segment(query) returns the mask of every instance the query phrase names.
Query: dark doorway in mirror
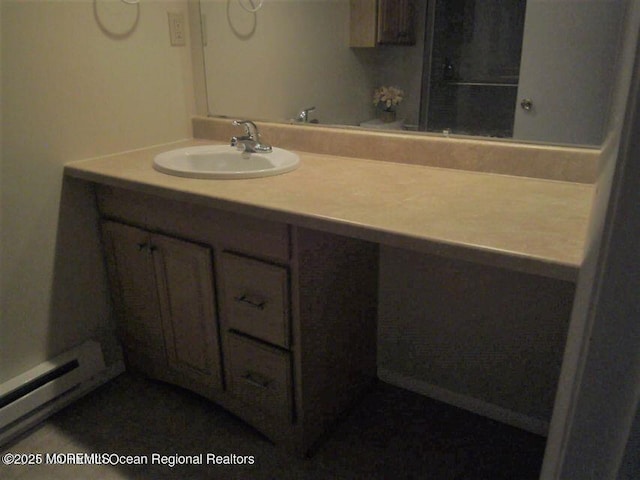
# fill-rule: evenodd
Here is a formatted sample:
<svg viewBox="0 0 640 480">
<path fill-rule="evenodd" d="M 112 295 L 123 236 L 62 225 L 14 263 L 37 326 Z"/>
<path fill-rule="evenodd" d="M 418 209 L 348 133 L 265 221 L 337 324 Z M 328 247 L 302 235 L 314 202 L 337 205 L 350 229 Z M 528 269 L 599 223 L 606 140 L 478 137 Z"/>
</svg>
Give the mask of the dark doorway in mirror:
<svg viewBox="0 0 640 480">
<path fill-rule="evenodd" d="M 427 33 L 425 44 L 425 65 L 429 65 L 423 88 L 422 122 L 421 129 L 425 131 L 512 138 L 517 95 L 525 16 L 526 0 L 503 0 L 499 1 L 469 0 L 431 0 L 429 6 Z"/>
</svg>

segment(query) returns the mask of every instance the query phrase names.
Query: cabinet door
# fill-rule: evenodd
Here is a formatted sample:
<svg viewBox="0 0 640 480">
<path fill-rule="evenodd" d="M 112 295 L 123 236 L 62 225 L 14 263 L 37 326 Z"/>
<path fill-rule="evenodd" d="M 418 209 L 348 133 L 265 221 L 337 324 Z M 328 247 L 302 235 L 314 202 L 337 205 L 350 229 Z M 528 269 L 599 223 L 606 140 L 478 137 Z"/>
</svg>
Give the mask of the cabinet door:
<svg viewBox="0 0 640 480">
<path fill-rule="evenodd" d="M 202 246 L 169 237 L 150 233 L 144 230 L 115 222 L 105 221 L 102 228 L 113 299 L 118 319 L 118 333 L 124 347 L 128 365 L 151 376 L 163 379 L 174 378 L 166 369 L 178 374 L 177 378 L 184 379 L 183 386 L 189 388 L 191 382 L 222 389 L 219 341 L 213 284 L 213 272 L 210 249 Z"/>
<path fill-rule="evenodd" d="M 414 0 L 350 0 L 350 47 L 374 47 L 378 45 L 415 45 L 415 17 Z"/>
<path fill-rule="evenodd" d="M 377 44 L 382 45 L 386 44 L 403 45 L 411 45 L 415 44 L 415 30 L 414 26 L 415 20 L 413 0 L 378 0 Z"/>
<path fill-rule="evenodd" d="M 154 267 L 151 254 L 149 233 L 143 230 L 114 222 L 103 222 L 102 230 L 113 301 L 116 312 L 118 333 L 124 347 L 128 364 L 137 369 L 150 373 L 153 366 L 160 364 L 162 369 L 166 367 L 164 339 L 156 287 Z"/>
<path fill-rule="evenodd" d="M 602 0 L 587 2 L 557 2 L 528 0 L 526 10 L 513 138 L 517 140 L 551 143 L 601 146 L 605 132 L 612 87 L 614 83 L 614 64 L 618 54 L 618 28 L 625 3 Z M 532 100 L 532 106 L 529 110 L 521 106 L 521 101 L 526 99 Z"/>
<path fill-rule="evenodd" d="M 377 25 L 377 0 L 350 0 L 350 47 L 375 47 L 376 43 Z"/>
<path fill-rule="evenodd" d="M 152 235 L 151 240 L 166 349 L 169 364 L 171 369 L 198 383 L 222 389 L 219 340 L 213 283 L 213 268 L 210 248 L 169 237 L 158 235 Z"/>
</svg>

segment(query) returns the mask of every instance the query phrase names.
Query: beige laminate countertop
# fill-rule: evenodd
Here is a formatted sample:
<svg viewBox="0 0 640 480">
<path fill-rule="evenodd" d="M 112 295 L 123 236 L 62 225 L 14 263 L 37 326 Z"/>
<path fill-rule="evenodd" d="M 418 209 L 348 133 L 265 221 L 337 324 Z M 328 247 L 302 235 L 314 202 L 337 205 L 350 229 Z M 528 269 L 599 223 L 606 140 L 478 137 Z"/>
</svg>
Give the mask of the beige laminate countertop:
<svg viewBox="0 0 640 480">
<path fill-rule="evenodd" d="M 585 239 L 594 187 L 590 185 L 404 164 L 300 152 L 301 166 L 295 171 L 279 176 L 239 180 L 188 179 L 156 172 L 152 167 L 153 156 L 161 152 L 192 145 L 218 143 L 204 140 L 191 140 L 71 163 L 65 165 L 65 175 L 99 183 L 126 188 L 170 198 L 373 241 L 378 243 L 461 259 L 556 278 L 574 281 L 583 259 Z"/>
</svg>

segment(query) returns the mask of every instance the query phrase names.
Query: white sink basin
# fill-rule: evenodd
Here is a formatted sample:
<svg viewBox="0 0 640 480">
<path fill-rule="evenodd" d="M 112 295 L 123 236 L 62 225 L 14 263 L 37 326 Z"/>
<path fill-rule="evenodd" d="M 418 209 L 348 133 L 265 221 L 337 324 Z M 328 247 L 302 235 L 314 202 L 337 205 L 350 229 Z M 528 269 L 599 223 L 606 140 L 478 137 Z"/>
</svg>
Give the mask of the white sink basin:
<svg viewBox="0 0 640 480">
<path fill-rule="evenodd" d="M 246 153 L 228 145 L 206 145 L 182 148 L 166 152 L 156 156 L 153 163 L 155 169 L 166 174 L 194 178 L 229 179 L 251 178 L 278 175 L 294 170 L 298 167 L 300 161 L 298 155 L 283 149 L 274 147 L 271 153 Z"/>
</svg>

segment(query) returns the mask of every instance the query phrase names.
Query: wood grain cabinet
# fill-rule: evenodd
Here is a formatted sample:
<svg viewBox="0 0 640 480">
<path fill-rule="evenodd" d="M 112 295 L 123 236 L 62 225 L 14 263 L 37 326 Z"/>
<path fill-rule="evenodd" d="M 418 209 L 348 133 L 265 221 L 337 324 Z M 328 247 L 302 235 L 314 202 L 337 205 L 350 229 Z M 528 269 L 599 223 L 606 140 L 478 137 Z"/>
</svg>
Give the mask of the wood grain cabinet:
<svg viewBox="0 0 640 480">
<path fill-rule="evenodd" d="M 291 355 L 289 351 L 282 350 L 267 344 L 254 341 L 249 338 L 230 332 L 226 343 L 228 348 L 227 363 L 227 375 L 230 394 L 253 409 L 260 410 L 266 415 L 280 421 L 285 426 L 292 422 L 294 413 L 292 399 L 293 392 Z"/>
<path fill-rule="evenodd" d="M 415 45 L 416 41 L 415 34 L 415 0 L 350 0 L 350 47 L 374 47 L 380 45 Z"/>
<path fill-rule="evenodd" d="M 154 376 L 167 376 L 176 383 L 187 386 L 194 382 L 212 389 L 222 390 L 222 375 L 213 284 L 213 269 L 210 249 L 206 247 L 120 223 L 106 221 L 101 225 L 109 270 L 110 282 L 118 319 L 118 329 L 125 348 L 126 360 L 130 366 Z"/>
<path fill-rule="evenodd" d="M 215 401 L 249 423 L 275 441 L 303 455 L 376 379 L 376 320 L 378 248 L 375 244 L 324 232 L 223 211 L 124 189 L 96 185 L 98 205 L 103 220 L 102 230 L 112 292 L 127 365 L 154 378 L 185 387 Z"/>
</svg>

